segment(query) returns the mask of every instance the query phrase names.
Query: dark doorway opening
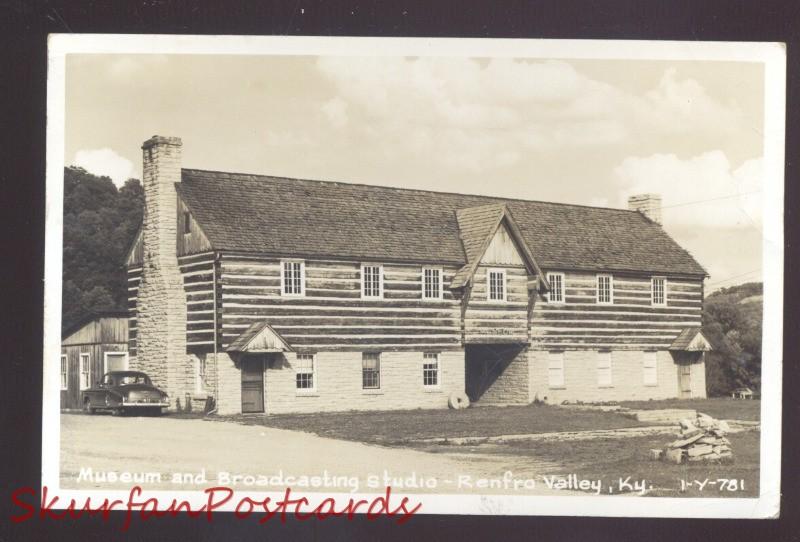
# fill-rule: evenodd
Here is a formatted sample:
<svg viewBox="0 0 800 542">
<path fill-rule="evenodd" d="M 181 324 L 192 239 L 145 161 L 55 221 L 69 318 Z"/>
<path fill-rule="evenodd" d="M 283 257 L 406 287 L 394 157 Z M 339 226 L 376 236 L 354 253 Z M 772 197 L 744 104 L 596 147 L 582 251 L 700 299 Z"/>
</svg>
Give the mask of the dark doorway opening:
<svg viewBox="0 0 800 542">
<path fill-rule="evenodd" d="M 465 390 L 471 402 L 478 402 L 497 380 L 515 358 L 526 346 L 522 344 L 476 344 L 466 346 L 465 355 Z"/>
</svg>

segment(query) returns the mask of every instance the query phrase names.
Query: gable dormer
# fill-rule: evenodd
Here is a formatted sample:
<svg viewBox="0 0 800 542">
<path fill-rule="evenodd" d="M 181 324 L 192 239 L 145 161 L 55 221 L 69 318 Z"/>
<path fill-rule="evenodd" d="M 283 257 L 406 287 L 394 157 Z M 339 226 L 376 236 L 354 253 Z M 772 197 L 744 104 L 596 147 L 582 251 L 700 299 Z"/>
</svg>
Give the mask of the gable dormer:
<svg viewBox="0 0 800 542">
<path fill-rule="evenodd" d="M 467 262 L 456 274 L 451 283 L 451 289 L 462 299 L 463 340 L 465 344 L 528 344 L 530 339 L 529 330 L 529 316 L 536 292 L 548 290 L 547 282 L 526 243 L 513 217 L 504 203 L 458 210 L 457 217 L 461 239 Z"/>
<path fill-rule="evenodd" d="M 451 289 L 458 290 L 473 286 L 475 275 L 479 265 L 523 265 L 528 273 L 530 290 L 548 291 L 549 287 L 547 281 L 525 241 L 508 207 L 504 204 L 492 204 L 488 205 L 461 209 L 456 212 L 460 235 L 467 262 L 456 274 L 451 283 Z"/>
</svg>

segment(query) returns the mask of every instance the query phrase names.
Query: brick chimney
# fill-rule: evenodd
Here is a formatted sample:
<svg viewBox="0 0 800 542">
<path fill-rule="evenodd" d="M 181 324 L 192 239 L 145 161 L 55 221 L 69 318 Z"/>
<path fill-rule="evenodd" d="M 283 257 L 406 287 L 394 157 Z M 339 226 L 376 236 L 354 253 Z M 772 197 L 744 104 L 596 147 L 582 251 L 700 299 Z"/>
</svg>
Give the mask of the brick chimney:
<svg viewBox="0 0 800 542">
<path fill-rule="evenodd" d="M 154 136 L 143 143 L 143 186 L 145 199 L 143 225 L 143 267 L 137 302 L 137 367 L 147 373 L 156 385 L 168 392 L 172 404 L 190 388 L 189 376 L 193 372 L 186 351 L 186 298 L 178 265 L 176 250 L 177 240 L 177 195 L 175 184 L 181 182 L 181 138 Z"/>
<path fill-rule="evenodd" d="M 643 194 L 633 195 L 628 198 L 628 206 L 629 210 L 639 211 L 654 222 L 661 224 L 661 195 L 649 193 L 650 194 Z"/>
</svg>

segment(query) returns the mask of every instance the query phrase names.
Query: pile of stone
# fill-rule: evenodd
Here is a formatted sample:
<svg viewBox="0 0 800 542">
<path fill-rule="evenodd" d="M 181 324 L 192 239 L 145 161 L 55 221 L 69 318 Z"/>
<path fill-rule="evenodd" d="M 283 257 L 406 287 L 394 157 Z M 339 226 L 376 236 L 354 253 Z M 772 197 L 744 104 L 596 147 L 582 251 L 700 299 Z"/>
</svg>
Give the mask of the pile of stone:
<svg viewBox="0 0 800 542">
<path fill-rule="evenodd" d="M 725 420 L 717 420 L 703 413 L 698 413 L 694 419 L 688 418 L 680 420 L 680 431 L 678 440 L 671 443 L 663 450 L 651 450 L 651 458 L 680 464 L 687 461 L 732 462 L 733 456 L 729 440 L 724 436 L 732 430 Z"/>
</svg>

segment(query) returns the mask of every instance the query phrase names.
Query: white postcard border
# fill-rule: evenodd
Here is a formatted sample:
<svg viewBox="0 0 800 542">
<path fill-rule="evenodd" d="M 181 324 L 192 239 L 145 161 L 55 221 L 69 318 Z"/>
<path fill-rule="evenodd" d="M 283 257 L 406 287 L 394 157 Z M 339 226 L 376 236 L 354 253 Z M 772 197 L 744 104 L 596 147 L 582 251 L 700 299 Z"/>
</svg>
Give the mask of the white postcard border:
<svg viewBox="0 0 800 542">
<path fill-rule="evenodd" d="M 764 282 L 760 497 L 754 498 L 665 498 L 564 496 L 560 497 L 476 495 L 412 495 L 424 503 L 421 513 L 449 514 L 650 517 L 765 518 L 778 516 L 780 497 L 781 392 L 783 317 L 783 216 L 786 60 L 784 44 L 774 43 L 571 40 L 533 40 L 441 38 L 365 38 L 221 36 L 121 35 L 99 34 L 53 34 L 48 42 L 46 207 L 42 459 L 42 483 L 65 504 L 72 498 L 81 503 L 84 499 L 127 498 L 128 491 L 61 490 L 59 484 L 60 438 L 60 392 L 59 371 L 61 326 L 64 135 L 65 131 L 65 55 L 70 54 L 191 54 L 228 55 L 435 56 L 582 59 L 675 60 L 757 62 L 765 65 L 765 114 L 764 159 L 765 163 L 763 268 Z M 200 491 L 147 491 L 145 496 L 185 499 L 198 507 L 208 500 Z M 311 500 L 337 496 L 343 499 L 374 497 L 378 494 L 310 494 L 302 494 Z M 254 498 L 281 498 L 283 493 L 243 491 Z M 219 510 L 231 510 L 236 503 L 232 501 Z"/>
</svg>

